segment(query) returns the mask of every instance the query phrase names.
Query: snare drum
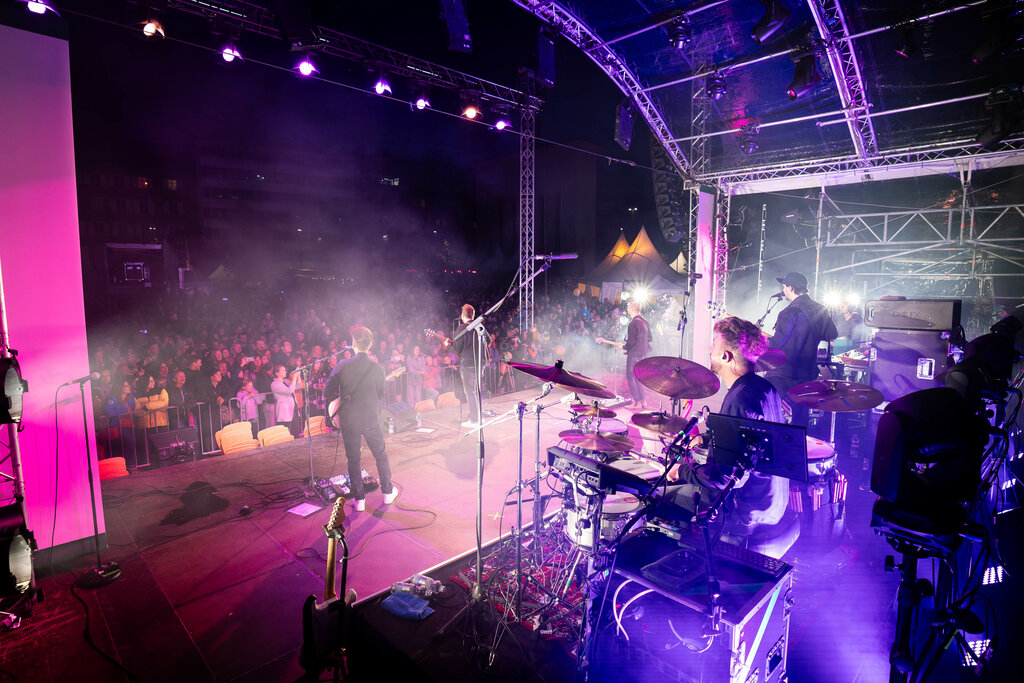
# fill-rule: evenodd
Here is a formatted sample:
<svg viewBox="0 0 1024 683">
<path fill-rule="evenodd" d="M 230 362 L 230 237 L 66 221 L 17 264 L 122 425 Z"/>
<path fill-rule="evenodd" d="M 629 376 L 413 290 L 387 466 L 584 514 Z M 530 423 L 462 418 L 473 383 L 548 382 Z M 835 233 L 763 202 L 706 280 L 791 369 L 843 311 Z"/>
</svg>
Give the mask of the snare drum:
<svg viewBox="0 0 1024 683">
<path fill-rule="evenodd" d="M 809 484 L 824 481 L 835 471 L 838 457 L 835 448 L 828 442 L 808 436 L 806 442 Z"/>
<path fill-rule="evenodd" d="M 616 537 L 626 523 L 636 512 L 640 507 L 640 500 L 633 494 L 610 494 L 605 497 L 602 507 L 600 526 L 600 538 L 610 542 Z M 587 550 L 594 550 L 594 530 L 579 510 L 571 509 L 566 511 L 565 534 L 572 542 L 581 548 Z"/>
<path fill-rule="evenodd" d="M 590 423 L 590 427 L 596 431 L 607 433 L 619 434 L 624 436 L 629 434 L 629 428 L 627 424 L 617 419 L 611 418 L 602 418 L 599 422 L 595 419 Z"/>
</svg>

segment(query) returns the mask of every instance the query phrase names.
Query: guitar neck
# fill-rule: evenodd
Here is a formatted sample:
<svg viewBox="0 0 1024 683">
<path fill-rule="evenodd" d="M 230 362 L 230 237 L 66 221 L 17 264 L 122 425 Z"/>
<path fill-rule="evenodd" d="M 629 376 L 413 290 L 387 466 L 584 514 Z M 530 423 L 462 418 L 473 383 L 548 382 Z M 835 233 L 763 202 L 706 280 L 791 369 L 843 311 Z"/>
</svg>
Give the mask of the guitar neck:
<svg viewBox="0 0 1024 683">
<path fill-rule="evenodd" d="M 327 567 L 325 579 L 324 602 L 331 600 L 337 596 L 336 590 L 335 569 L 337 558 L 337 542 L 333 537 L 329 537 L 327 551 Z"/>
</svg>

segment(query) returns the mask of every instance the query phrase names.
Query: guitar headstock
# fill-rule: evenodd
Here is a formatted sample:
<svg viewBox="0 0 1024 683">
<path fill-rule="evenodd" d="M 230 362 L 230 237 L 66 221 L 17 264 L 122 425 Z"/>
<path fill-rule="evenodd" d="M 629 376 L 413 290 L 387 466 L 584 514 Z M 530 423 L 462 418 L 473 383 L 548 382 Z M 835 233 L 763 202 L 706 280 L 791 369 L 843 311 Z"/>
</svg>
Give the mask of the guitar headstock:
<svg viewBox="0 0 1024 683">
<path fill-rule="evenodd" d="M 344 509 L 344 505 L 345 499 L 339 495 L 335 500 L 328 523 L 324 527 L 325 532 L 330 538 L 336 530 L 345 521 L 346 517 Z"/>
</svg>

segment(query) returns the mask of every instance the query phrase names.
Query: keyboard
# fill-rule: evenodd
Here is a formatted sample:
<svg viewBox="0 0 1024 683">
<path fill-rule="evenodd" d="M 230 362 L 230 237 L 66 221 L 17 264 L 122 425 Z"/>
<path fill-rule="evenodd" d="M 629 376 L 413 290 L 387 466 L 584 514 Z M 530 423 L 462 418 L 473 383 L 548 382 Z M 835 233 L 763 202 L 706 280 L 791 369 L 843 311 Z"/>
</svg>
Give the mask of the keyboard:
<svg viewBox="0 0 1024 683">
<path fill-rule="evenodd" d="M 719 542 L 714 547 L 714 555 L 716 559 L 723 559 L 745 567 L 766 573 L 776 580 L 780 579 L 790 568 L 790 565 L 783 561 L 748 549 L 731 543 Z"/>
</svg>

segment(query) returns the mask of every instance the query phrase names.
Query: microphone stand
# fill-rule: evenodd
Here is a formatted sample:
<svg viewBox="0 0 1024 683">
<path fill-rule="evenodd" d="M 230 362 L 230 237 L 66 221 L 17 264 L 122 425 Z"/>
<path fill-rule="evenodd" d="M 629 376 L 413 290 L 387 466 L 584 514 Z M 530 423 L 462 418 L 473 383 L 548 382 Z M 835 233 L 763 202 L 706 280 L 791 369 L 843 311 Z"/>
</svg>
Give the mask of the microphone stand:
<svg viewBox="0 0 1024 683">
<path fill-rule="evenodd" d="M 314 470 L 312 444 L 312 433 L 307 435 L 310 478 L 309 479 L 309 491 L 320 499 L 325 505 L 331 503 L 331 499 L 317 483 L 314 477 Z M 320 359 L 315 360 L 303 366 L 296 368 L 296 372 L 300 373 L 304 387 L 308 387 L 308 374 L 310 369 L 320 363 L 328 361 L 332 357 L 339 355 L 353 347 L 347 346 Z M 306 431 L 310 432 L 309 415 L 309 394 L 303 402 L 302 419 Z"/>
<path fill-rule="evenodd" d="M 783 298 L 779 298 L 773 295 L 770 300 L 763 315 L 756 322 L 756 326 L 761 329 L 765 320 L 776 305 L 783 300 Z"/>
<path fill-rule="evenodd" d="M 85 442 L 85 452 L 94 534 L 94 541 L 96 560 L 96 566 L 79 576 L 75 581 L 75 585 L 82 588 L 97 588 L 105 586 L 120 578 L 122 571 L 117 562 L 113 561 L 106 565 L 102 564 L 95 496 L 94 479 L 92 467 L 92 460 L 89 445 L 89 432 L 84 390 L 84 382 L 79 382 L 82 405 L 82 412 Z"/>
<path fill-rule="evenodd" d="M 482 423 L 482 365 L 478 361 L 476 367 L 477 376 L 476 397 L 478 407 L 477 444 L 477 495 L 475 529 L 476 535 L 476 551 L 475 574 L 470 601 L 445 624 L 438 630 L 438 635 L 442 635 L 463 613 L 470 614 L 472 609 L 482 603 L 484 595 L 482 586 L 483 568 L 482 528 L 483 512 L 483 484 L 485 451 L 484 446 L 484 431 Z M 483 321 L 500 308 L 508 297 L 550 268 L 552 259 L 547 258 L 542 266 L 536 270 L 528 279 L 512 286 L 507 293 L 490 308 L 468 324 L 461 332 L 454 336 L 453 342 L 471 332 L 477 334 L 477 340 L 474 346 L 476 360 L 484 358 Z M 525 261 L 520 264 L 516 275 L 517 281 Z"/>
</svg>

